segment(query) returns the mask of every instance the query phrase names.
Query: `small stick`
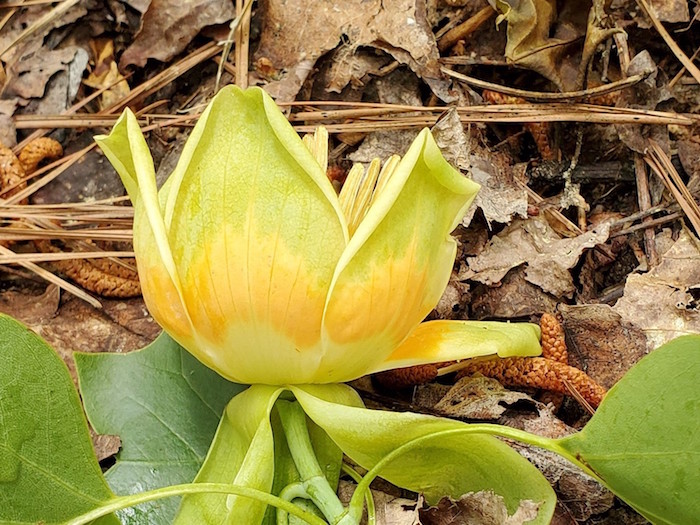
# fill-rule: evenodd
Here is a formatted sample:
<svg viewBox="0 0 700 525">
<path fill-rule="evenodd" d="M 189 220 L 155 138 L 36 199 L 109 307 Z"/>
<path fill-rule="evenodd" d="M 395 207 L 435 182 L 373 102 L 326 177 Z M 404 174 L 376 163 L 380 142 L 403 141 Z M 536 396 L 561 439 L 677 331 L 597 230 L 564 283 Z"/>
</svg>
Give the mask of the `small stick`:
<svg viewBox="0 0 700 525">
<path fill-rule="evenodd" d="M 458 41 L 466 38 L 474 32 L 486 22 L 495 14 L 495 10 L 490 6 L 486 6 L 464 22 L 449 31 L 438 40 L 438 49 L 442 52 L 454 46 Z"/>
<path fill-rule="evenodd" d="M 650 75 L 651 71 L 632 76 L 624 79 L 588 89 L 558 93 L 543 92 L 524 90 L 505 86 L 485 81 L 456 72 L 451 69 L 445 67 L 441 67 L 441 71 L 445 74 L 473 86 L 527 99 L 533 100 L 554 101 L 559 101 L 572 100 L 595 97 L 619 91 L 634 85 L 642 81 Z"/>
<path fill-rule="evenodd" d="M 643 156 L 638 153 L 634 153 L 634 158 L 637 192 L 637 198 L 640 211 L 646 211 L 652 207 L 651 198 L 646 167 Z M 648 226 L 653 219 L 649 217 L 642 218 L 642 224 L 645 228 L 643 233 L 645 252 L 647 256 L 649 267 L 654 267 L 658 265 L 659 261 L 659 256 L 656 249 L 654 229 Z"/>
</svg>

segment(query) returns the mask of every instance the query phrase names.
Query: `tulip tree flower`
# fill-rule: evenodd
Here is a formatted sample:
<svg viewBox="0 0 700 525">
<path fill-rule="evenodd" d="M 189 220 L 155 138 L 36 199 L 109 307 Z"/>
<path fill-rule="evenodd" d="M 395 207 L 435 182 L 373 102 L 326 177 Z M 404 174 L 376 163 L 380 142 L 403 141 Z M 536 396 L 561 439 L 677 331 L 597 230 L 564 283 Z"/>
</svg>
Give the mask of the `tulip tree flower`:
<svg viewBox="0 0 700 525">
<path fill-rule="evenodd" d="M 446 163 L 428 129 L 421 131 L 403 157 L 353 167 L 339 196 L 327 177 L 327 135 L 322 129 L 302 140 L 263 90 L 228 87 L 216 95 L 191 133 L 173 173 L 158 192 L 152 159 L 134 114 L 126 109 L 109 136 L 96 137 L 98 143 L 123 180 L 134 207 L 134 245 L 145 302 L 152 315 L 174 339 L 206 365 L 231 381 L 253 385 L 229 402 L 197 482 L 231 483 L 274 493 L 287 500 L 301 497 L 312 501 L 331 524 L 358 523 L 369 478 L 379 474 L 402 487 L 424 492 L 430 501 L 476 490 L 493 490 L 503 495 L 511 512 L 523 498 L 539 502 L 543 521 L 553 512 L 553 492 L 539 472 L 506 445 L 482 433 L 466 431 L 463 423 L 419 415 L 366 410 L 355 392 L 343 383 L 370 373 L 401 367 L 485 356 L 538 355 L 540 331 L 535 325 L 460 321 L 421 322 L 443 294 L 454 263 L 457 242 L 449 235 L 473 200 L 479 187 Z M 184 497 L 177 523 L 261 523 L 267 505 L 238 496 L 199 494 Z M 347 509 L 338 500 L 332 487 L 338 476 L 319 466 L 338 465 L 341 450 L 370 472 Z"/>
</svg>

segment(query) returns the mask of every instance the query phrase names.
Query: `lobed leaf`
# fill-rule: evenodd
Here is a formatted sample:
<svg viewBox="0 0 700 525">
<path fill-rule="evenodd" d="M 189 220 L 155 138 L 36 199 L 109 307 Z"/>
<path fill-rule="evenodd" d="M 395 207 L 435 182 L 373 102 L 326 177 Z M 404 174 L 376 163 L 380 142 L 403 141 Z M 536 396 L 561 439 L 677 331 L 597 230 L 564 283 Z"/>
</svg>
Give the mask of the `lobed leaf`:
<svg viewBox="0 0 700 525">
<path fill-rule="evenodd" d="M 76 389 L 65 365 L 52 348 L 34 333 L 10 317 L 0 314 L 0 445 L 0 522 L 7 524 L 21 524 L 34 523 L 57 524 L 99 507 L 114 497 L 103 476 L 92 447 L 87 425 Z M 111 514 L 97 521 L 102 525 L 112 525 L 120 522 Z"/>
<path fill-rule="evenodd" d="M 117 434 L 122 440 L 122 448 L 117 457 L 117 462 L 105 475 L 115 494 L 124 495 L 192 481 L 205 458 L 226 403 L 246 387 L 227 381 L 199 362 L 163 332 L 151 345 L 141 350 L 125 354 L 102 353 L 98 354 L 76 353 L 75 357 L 85 409 L 95 430 L 104 434 Z M 179 503 L 178 499 L 167 499 L 120 512 L 123 522 L 129 524 L 171 524 Z"/>
</svg>

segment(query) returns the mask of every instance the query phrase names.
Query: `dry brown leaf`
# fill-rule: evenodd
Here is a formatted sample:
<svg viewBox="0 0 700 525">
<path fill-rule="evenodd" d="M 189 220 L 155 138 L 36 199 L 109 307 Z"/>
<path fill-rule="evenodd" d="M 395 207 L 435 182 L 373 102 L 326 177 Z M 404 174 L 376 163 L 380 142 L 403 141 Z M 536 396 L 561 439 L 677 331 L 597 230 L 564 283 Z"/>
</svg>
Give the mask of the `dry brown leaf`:
<svg viewBox="0 0 700 525">
<path fill-rule="evenodd" d="M 554 311 L 558 301 L 551 295 L 546 293 L 539 287 L 527 281 L 525 275 L 525 270 L 522 266 L 508 272 L 498 287 L 482 286 L 476 287 L 472 293 L 471 310 L 472 317 L 476 319 L 504 319 L 521 318 L 542 313 L 546 311 Z"/>
<path fill-rule="evenodd" d="M 500 496 L 490 491 L 482 491 L 463 495 L 457 500 L 447 497 L 440 500 L 437 505 L 420 511 L 420 517 L 422 525 L 456 525 L 460 524 L 479 525 L 521 525 L 536 518 L 540 504 L 529 500 L 521 500 L 518 508 L 513 515 L 509 515 L 504 499 Z"/>
<path fill-rule="evenodd" d="M 95 65 L 88 78 L 84 80 L 84 84 L 95 89 L 108 88 L 100 96 L 99 102 L 100 110 L 111 106 L 116 102 L 129 94 L 130 90 L 129 86 L 126 80 L 119 71 L 114 56 L 114 45 L 112 40 L 106 39 L 97 39 L 92 42 L 93 54 L 95 57 Z"/>
<path fill-rule="evenodd" d="M 291 101 L 312 70 L 318 58 L 338 45 L 341 41 L 353 51 L 363 46 L 373 47 L 385 51 L 402 64 L 406 64 L 429 84 L 440 95 L 446 96 L 446 82 L 442 81 L 437 60 L 439 54 L 433 33 L 426 20 L 425 3 L 412 0 L 334 0 L 322 3 L 312 0 L 302 0 L 291 2 L 280 0 L 268 0 L 264 3 L 265 17 L 256 58 L 267 58 L 276 70 L 282 71 L 282 79 L 268 85 L 266 89 L 281 102 Z M 342 88 L 341 83 L 335 83 L 334 89 Z"/>
<path fill-rule="evenodd" d="M 461 224 L 468 226 L 477 208 L 481 208 L 488 225 L 492 222 L 509 223 L 515 215 L 523 218 L 527 217 L 528 196 L 526 190 L 517 181 L 519 171 L 524 175 L 524 164 L 521 169 L 511 166 L 506 155 L 493 152 L 488 152 L 475 145 L 476 141 L 470 139 L 462 124 L 456 111 L 451 110 L 431 128 L 436 141 L 446 159 L 470 178 L 482 186 L 475 199 L 474 204 L 463 219 Z"/>
<path fill-rule="evenodd" d="M 384 160 L 395 154 L 403 156 L 419 132 L 415 130 L 389 130 L 369 133 L 356 151 L 347 156 L 352 162 L 370 163 L 375 157 Z"/>
<path fill-rule="evenodd" d="M 443 415 L 454 418 L 477 419 L 483 420 L 490 419 L 496 419 L 501 416 L 506 409 L 506 405 L 510 405 L 523 400 L 535 402 L 530 396 L 524 393 L 505 389 L 497 380 L 482 376 L 462 377 L 432 409 Z"/>
<path fill-rule="evenodd" d="M 651 350 L 678 336 L 700 332 L 700 242 L 685 228 L 678 239 L 667 252 L 662 255 L 660 265 L 645 274 L 630 274 L 627 279 L 623 296 L 613 308 L 626 321 L 642 329 L 647 337 L 647 347 Z"/>
<path fill-rule="evenodd" d="M 152 0 L 142 19 L 142 27 L 131 45 L 123 54 L 118 65 L 123 68 L 129 65 L 144 66 L 149 58 L 154 58 L 161 61 L 167 61 L 182 51 L 199 32 L 203 27 L 227 22 L 233 19 L 235 15 L 233 3 L 227 0 L 194 0 L 187 2 L 183 2 L 176 0 Z"/>
<path fill-rule="evenodd" d="M 625 321 L 607 304 L 572 306 L 560 305 L 559 310 L 563 317 L 563 322 L 571 347 L 574 351 L 569 352 L 569 360 L 571 365 L 586 371 L 590 376 L 606 388 L 610 388 L 640 359 L 647 353 L 645 334 L 639 329 Z"/>
<path fill-rule="evenodd" d="M 660 21 L 673 23 L 678 22 L 687 22 L 690 20 L 689 11 L 689 3 L 685 0 L 650 0 L 650 4 L 655 14 Z"/>
<path fill-rule="evenodd" d="M 6 93 L 10 95 L 16 95 L 24 99 L 39 98 L 44 95 L 46 85 L 51 77 L 58 72 L 66 70 L 76 55 L 78 48 L 74 47 L 36 53 L 30 58 L 20 61 L 12 70 L 13 74 L 6 87 Z"/>
<path fill-rule="evenodd" d="M 533 70 L 541 74 L 561 88 L 562 84 L 558 64 L 564 49 L 563 41 L 550 37 L 552 26 L 556 19 L 556 0 L 521 0 L 517 2 L 510 2 L 503 0 L 489 0 L 489 2 L 499 14 L 497 24 L 505 20 L 507 24 L 507 42 L 504 54 L 507 59 L 513 63 Z"/>
<path fill-rule="evenodd" d="M 357 88 L 364 86 L 364 78 L 370 75 L 378 75 L 381 69 L 391 63 L 391 58 L 385 55 L 381 55 L 368 49 L 357 49 L 353 46 L 348 44 L 341 44 L 334 52 L 330 68 L 327 74 L 326 91 L 330 92 L 339 93 L 349 84 Z"/>
<path fill-rule="evenodd" d="M 467 278 L 490 286 L 498 284 L 511 269 L 525 264 L 525 279 L 556 297 L 572 297 L 575 289 L 569 269 L 576 265 L 583 251 L 607 240 L 610 226 L 605 224 L 574 238 L 560 238 L 543 217 L 534 217 L 527 220 L 517 220 L 492 239 L 483 252 L 479 256 L 467 258 L 469 269 L 461 278 Z"/>
</svg>

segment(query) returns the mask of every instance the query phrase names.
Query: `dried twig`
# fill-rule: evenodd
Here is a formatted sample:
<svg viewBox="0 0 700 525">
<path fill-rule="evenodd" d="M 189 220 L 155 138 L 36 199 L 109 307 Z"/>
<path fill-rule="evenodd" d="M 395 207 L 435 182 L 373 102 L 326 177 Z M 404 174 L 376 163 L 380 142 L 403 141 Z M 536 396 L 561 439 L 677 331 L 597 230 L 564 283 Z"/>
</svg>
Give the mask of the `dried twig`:
<svg viewBox="0 0 700 525">
<path fill-rule="evenodd" d="M 653 10 L 645 0 L 636 0 L 638 5 L 642 8 L 650 19 L 653 25 L 663 39 L 676 57 L 694 78 L 700 84 L 700 70 L 688 57 L 680 48 L 662 24 L 656 15 Z"/>
<path fill-rule="evenodd" d="M 462 23 L 445 33 L 438 41 L 438 49 L 442 52 L 454 46 L 458 41 L 466 38 L 473 33 L 491 18 L 495 15 L 496 11 L 490 6 L 486 6 Z"/>
<path fill-rule="evenodd" d="M 694 228 L 696 233 L 700 235 L 700 208 L 675 168 L 669 157 L 659 145 L 654 140 L 649 140 L 649 149 L 644 159 L 651 168 L 662 180 L 667 188 L 673 195 L 681 207 L 686 216 Z"/>
<path fill-rule="evenodd" d="M 554 101 L 576 100 L 596 97 L 619 91 L 637 84 L 649 76 L 651 71 L 629 77 L 618 81 L 587 89 L 560 93 L 556 93 L 532 91 L 513 88 L 481 80 L 470 76 L 464 75 L 446 67 L 442 67 L 441 70 L 445 74 L 472 86 L 502 93 L 508 95 L 520 97 L 531 100 Z"/>
</svg>

